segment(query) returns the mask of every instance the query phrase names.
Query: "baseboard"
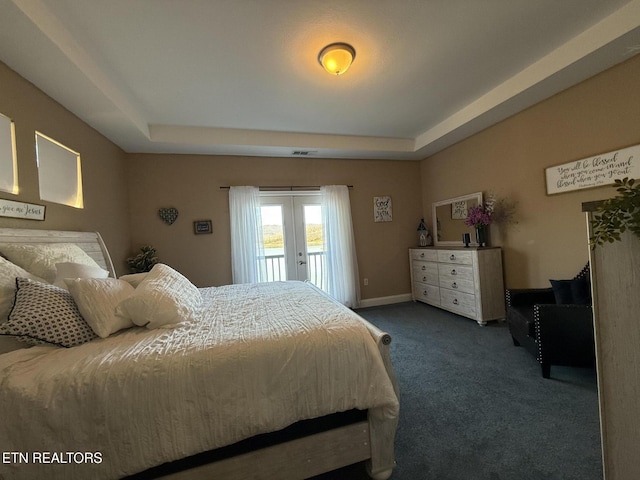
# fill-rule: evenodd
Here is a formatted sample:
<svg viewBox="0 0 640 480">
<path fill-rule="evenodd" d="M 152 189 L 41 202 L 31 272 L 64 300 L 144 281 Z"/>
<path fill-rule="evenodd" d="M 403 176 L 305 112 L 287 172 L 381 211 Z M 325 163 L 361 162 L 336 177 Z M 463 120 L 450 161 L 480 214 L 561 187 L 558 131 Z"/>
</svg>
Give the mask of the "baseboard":
<svg viewBox="0 0 640 480">
<path fill-rule="evenodd" d="M 373 298 L 367 299 L 361 299 L 359 306 L 359 308 L 363 308 L 377 306 L 392 304 L 397 303 L 407 302 L 412 300 L 412 294 L 408 293 L 404 294 L 390 296 Z"/>
</svg>

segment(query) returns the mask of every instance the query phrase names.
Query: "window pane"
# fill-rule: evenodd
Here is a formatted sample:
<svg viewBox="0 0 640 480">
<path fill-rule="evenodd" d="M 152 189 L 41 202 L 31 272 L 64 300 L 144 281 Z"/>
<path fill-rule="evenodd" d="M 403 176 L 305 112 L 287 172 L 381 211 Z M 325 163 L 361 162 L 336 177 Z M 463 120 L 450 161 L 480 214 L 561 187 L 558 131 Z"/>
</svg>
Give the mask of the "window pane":
<svg viewBox="0 0 640 480">
<path fill-rule="evenodd" d="M 78 208 L 83 208 L 83 204 L 81 170 L 80 155 L 52 139 L 36 132 L 36 146 L 40 192 L 41 199 Z"/>
<path fill-rule="evenodd" d="M 0 190 L 14 194 L 18 194 L 17 161 L 15 143 L 15 133 L 14 124 L 10 118 L 0 114 Z"/>
<path fill-rule="evenodd" d="M 284 251 L 284 238 L 282 205 L 263 205 L 261 208 L 263 241 L 266 265 L 267 277 L 267 281 L 282 281 L 286 280 L 286 267 Z"/>
<path fill-rule="evenodd" d="M 325 266 L 325 257 L 323 241 L 322 210 L 320 205 L 315 204 L 313 205 L 304 205 L 304 223 L 306 248 L 308 259 L 307 258 L 308 279 L 315 285 L 322 289 Z"/>
</svg>

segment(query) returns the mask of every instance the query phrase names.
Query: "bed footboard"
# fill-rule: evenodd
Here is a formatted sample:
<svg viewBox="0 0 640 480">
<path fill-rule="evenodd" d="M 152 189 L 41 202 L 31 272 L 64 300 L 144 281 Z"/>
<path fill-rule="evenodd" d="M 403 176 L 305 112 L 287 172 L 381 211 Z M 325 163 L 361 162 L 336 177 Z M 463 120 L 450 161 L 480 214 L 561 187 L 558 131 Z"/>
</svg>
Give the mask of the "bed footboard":
<svg viewBox="0 0 640 480">
<path fill-rule="evenodd" d="M 306 478 L 366 460 L 367 473 L 375 480 L 385 480 L 390 477 L 395 466 L 394 444 L 398 418 L 382 420 L 374 417 L 369 411 L 367 420 L 354 423 L 222 460 L 161 477 L 168 480 L 194 480 L 204 478 L 224 478 L 230 480 L 250 478 L 259 479 L 295 479 Z M 360 317 L 361 321 L 365 324 L 376 342 L 388 375 L 399 399 L 399 393 L 397 379 L 392 367 L 390 353 L 391 336 Z"/>
<path fill-rule="evenodd" d="M 394 448 L 395 438 L 398 422 L 398 417 L 392 420 L 388 419 L 384 421 L 374 419 L 369 416 L 369 430 L 371 441 L 371 457 L 367 462 L 367 470 L 370 477 L 376 480 L 385 480 L 390 477 L 395 464 L 395 455 Z M 397 379 L 391 363 L 390 350 L 390 346 L 392 339 L 388 333 L 382 331 L 364 319 L 361 319 L 365 324 L 371 333 L 376 342 L 385 366 L 388 376 L 392 383 L 396 395 L 399 400 L 399 389 Z"/>
</svg>

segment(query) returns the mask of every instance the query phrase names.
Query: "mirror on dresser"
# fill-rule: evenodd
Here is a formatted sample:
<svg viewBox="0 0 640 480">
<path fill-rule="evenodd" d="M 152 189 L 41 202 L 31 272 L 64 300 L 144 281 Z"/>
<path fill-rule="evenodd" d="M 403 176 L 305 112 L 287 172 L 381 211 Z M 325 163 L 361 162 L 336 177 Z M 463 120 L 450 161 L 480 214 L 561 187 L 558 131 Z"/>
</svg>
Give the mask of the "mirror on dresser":
<svg viewBox="0 0 640 480">
<path fill-rule="evenodd" d="M 473 227 L 468 226 L 464 223 L 469 208 L 482 204 L 482 192 L 479 192 L 432 203 L 432 212 L 434 239 L 435 245 L 464 245 L 463 238 L 463 233 L 469 233 L 472 245 L 478 245 L 475 241 L 475 232 Z"/>
</svg>

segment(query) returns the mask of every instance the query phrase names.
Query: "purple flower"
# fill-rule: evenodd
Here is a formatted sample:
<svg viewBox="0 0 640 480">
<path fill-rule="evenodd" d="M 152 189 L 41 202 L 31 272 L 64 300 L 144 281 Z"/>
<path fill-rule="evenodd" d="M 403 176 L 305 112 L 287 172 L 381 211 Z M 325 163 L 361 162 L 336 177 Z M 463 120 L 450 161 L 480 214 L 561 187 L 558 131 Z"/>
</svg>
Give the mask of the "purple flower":
<svg viewBox="0 0 640 480">
<path fill-rule="evenodd" d="M 465 220 L 465 225 L 476 227 L 489 225 L 491 222 L 491 210 L 484 205 L 479 205 L 469 208 L 467 216 Z"/>
</svg>

